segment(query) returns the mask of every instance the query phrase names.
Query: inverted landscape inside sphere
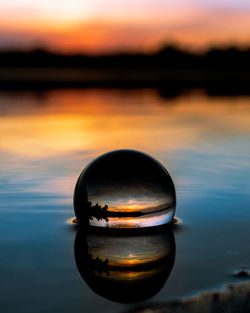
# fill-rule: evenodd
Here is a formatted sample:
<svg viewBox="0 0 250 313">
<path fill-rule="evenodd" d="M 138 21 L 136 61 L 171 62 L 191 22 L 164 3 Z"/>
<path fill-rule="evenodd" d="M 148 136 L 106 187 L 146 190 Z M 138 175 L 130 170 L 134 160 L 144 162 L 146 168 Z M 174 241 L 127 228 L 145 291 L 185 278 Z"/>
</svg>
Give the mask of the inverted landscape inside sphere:
<svg viewBox="0 0 250 313">
<path fill-rule="evenodd" d="M 173 232 L 171 230 L 150 234 L 143 234 L 132 236 L 106 235 L 95 233 L 86 233 L 82 230 L 78 231 L 75 240 L 75 258 L 78 269 L 82 277 L 93 291 L 101 296 L 116 302 L 135 302 L 145 300 L 155 295 L 162 288 L 171 272 L 174 264 L 175 256 L 175 241 Z"/>
<path fill-rule="evenodd" d="M 175 210 L 176 198 L 174 184 L 169 174 L 162 164 L 146 154 L 132 150 L 117 150 L 103 155 L 96 159 L 85 168 L 78 179 L 75 190 L 74 199 L 74 205 L 76 217 L 79 223 L 94 226 L 117 228 L 126 228 L 147 227 L 160 225 L 168 223 L 172 220 Z"/>
</svg>

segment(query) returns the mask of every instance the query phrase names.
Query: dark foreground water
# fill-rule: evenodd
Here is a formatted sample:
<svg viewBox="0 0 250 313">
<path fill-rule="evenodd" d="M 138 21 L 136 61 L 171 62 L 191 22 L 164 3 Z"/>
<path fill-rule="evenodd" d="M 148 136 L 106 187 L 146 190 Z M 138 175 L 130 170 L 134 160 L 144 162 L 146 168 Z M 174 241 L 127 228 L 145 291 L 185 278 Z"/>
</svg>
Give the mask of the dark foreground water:
<svg viewBox="0 0 250 313">
<path fill-rule="evenodd" d="M 222 287 L 224 283 L 241 281 L 234 274 L 237 270 L 250 268 L 250 250 L 249 246 L 250 228 L 250 97 L 208 97 L 201 90 L 170 99 L 162 97 L 154 90 L 62 90 L 39 93 L 9 92 L 0 94 L 0 298 L 0 308 L 5 312 L 124 312 L 184 296 L 192 295 L 204 290 Z M 95 157 L 105 152 L 122 148 L 141 150 L 157 158 L 166 166 L 176 184 L 177 198 L 176 216 L 181 220 L 172 233 L 107 238 L 94 234 L 86 238 L 67 222 L 73 216 L 72 197 L 75 183 L 83 167 Z M 90 254 L 93 259 L 100 257 L 103 261 L 108 255 L 110 267 L 108 272 L 103 264 L 92 273 L 87 260 Z M 128 294 L 124 291 L 131 280 L 136 282 L 137 288 Z M 130 263 L 137 264 L 148 263 L 137 268 L 124 270 L 122 266 Z M 122 304 L 118 302 L 131 301 L 142 300 L 133 304 Z"/>
</svg>

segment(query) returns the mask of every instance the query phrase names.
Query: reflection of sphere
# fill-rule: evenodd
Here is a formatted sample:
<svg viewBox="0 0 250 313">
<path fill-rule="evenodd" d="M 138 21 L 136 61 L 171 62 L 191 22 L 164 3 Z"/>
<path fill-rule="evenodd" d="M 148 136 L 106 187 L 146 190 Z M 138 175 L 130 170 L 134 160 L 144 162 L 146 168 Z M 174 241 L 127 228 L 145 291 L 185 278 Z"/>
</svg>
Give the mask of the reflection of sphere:
<svg viewBox="0 0 250 313">
<path fill-rule="evenodd" d="M 131 228 L 156 226 L 168 223 L 172 220 L 175 210 L 176 198 L 174 185 L 172 179 L 163 165 L 151 157 L 143 153 L 131 150 L 118 150 L 103 155 L 98 158 L 88 165 L 81 174 L 76 184 L 74 198 L 74 207 L 77 220 L 82 224 L 88 224 L 92 226 L 97 226 L 115 228 Z"/>
<path fill-rule="evenodd" d="M 170 231 L 162 233 L 147 235 L 127 236 L 88 234 L 79 231 L 76 236 L 75 243 L 75 258 L 78 269 L 81 275 L 91 289 L 99 295 L 116 302 L 128 303 L 142 301 L 154 296 L 164 285 L 171 271 L 174 264 L 175 254 L 175 242 L 173 233 Z"/>
</svg>

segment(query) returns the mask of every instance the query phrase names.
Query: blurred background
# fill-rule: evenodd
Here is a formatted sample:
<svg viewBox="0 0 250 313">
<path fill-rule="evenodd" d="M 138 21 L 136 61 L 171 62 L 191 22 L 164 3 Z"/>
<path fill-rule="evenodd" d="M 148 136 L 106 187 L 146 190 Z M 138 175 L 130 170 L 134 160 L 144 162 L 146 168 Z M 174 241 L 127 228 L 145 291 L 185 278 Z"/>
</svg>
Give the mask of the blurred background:
<svg viewBox="0 0 250 313">
<path fill-rule="evenodd" d="M 214 0 L 209 2 L 202 0 L 178 0 L 172 3 L 161 0 L 109 1 L 100 0 L 88 1 L 77 0 L 69 1 L 53 1 L 11 0 L 0 4 L 0 76 L 1 88 L 42 88 L 60 86 L 120 85 L 124 87 L 137 85 L 158 87 L 167 83 L 176 89 L 203 87 L 216 92 L 220 83 L 220 93 L 228 92 L 233 93 L 248 93 L 248 86 L 250 66 L 249 62 L 250 28 L 250 2 L 245 0 L 235 1 Z"/>
<path fill-rule="evenodd" d="M 250 5 L 248 0 L 233 1 L 217 0 L 206 1 L 202 0 L 178 0 L 172 3 L 161 0 L 142 0 L 128 1 L 98 0 L 88 1 L 74 0 L 70 1 L 60 0 L 53 1 L 45 0 L 41 2 L 30 0 L 10 0 L 1 3 L 0 11 L 1 19 L 1 49 L 17 49 L 24 50 L 41 47 L 55 52 L 68 53 L 87 53 L 94 54 L 119 52 L 124 51 L 151 52 L 157 49 L 162 43 L 170 41 L 190 50 L 197 51 L 203 51 L 214 45 L 221 47 L 230 46 L 245 48 L 249 45 L 250 13 Z"/>
</svg>

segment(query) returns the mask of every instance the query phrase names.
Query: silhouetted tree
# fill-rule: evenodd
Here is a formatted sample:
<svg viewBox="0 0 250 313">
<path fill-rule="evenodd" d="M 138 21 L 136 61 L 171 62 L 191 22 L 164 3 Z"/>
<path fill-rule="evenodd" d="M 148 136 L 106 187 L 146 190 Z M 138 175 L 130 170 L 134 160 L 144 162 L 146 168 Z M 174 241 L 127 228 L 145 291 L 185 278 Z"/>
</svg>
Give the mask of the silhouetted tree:
<svg viewBox="0 0 250 313">
<path fill-rule="evenodd" d="M 100 258 L 99 257 L 93 258 L 92 254 L 88 253 L 88 261 L 90 268 L 97 271 L 99 275 L 103 274 L 104 272 L 108 277 L 109 275 L 108 266 L 109 260 L 107 259 L 103 260 Z"/>
<path fill-rule="evenodd" d="M 89 219 L 91 219 L 96 218 L 98 221 L 103 219 L 107 221 L 108 223 L 108 206 L 106 205 L 103 207 L 97 203 L 94 205 L 92 205 L 91 201 L 88 201 L 87 203 L 87 207 Z"/>
</svg>

